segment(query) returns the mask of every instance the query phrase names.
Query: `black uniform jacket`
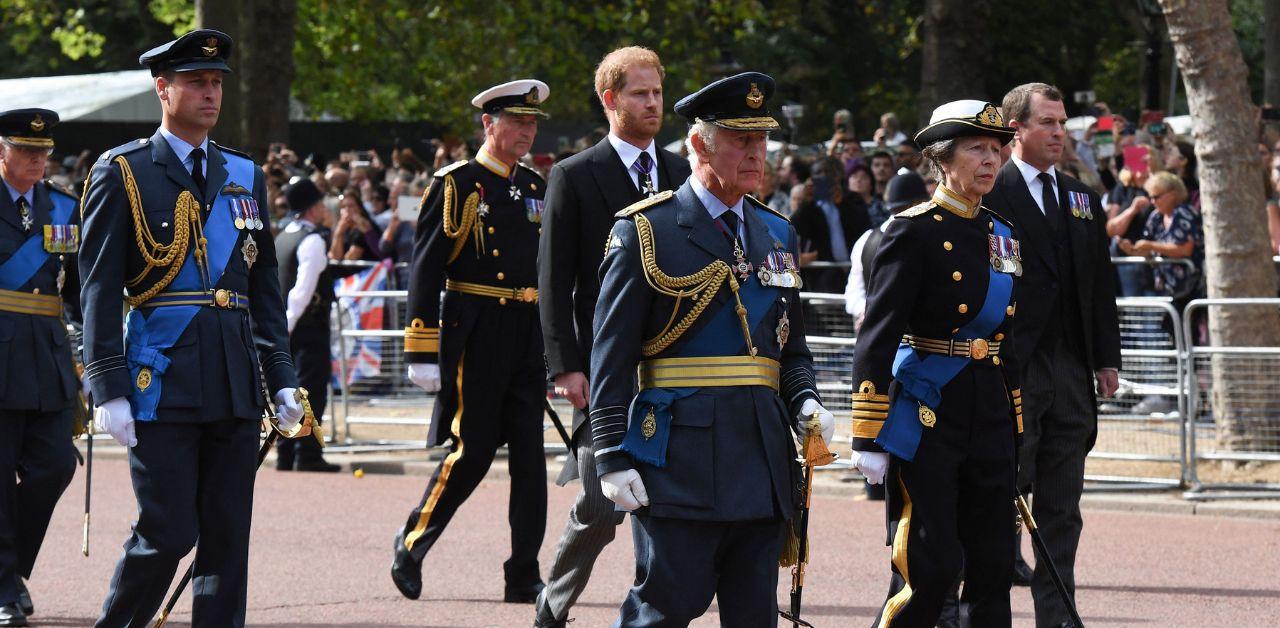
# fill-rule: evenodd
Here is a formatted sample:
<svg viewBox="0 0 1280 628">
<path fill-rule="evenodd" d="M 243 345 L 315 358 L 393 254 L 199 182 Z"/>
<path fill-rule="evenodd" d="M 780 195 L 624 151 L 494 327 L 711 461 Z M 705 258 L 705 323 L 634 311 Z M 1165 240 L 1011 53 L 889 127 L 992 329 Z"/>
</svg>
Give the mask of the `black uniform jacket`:
<svg viewBox="0 0 1280 628">
<path fill-rule="evenodd" d="M 590 365 L 594 308 L 599 291 L 599 270 L 609 232 L 616 220 L 614 213 L 644 198 L 609 140 L 605 137 L 595 146 L 556 164 L 550 171 L 543 224 L 544 232 L 540 243 L 538 280 L 543 337 L 549 373 L 587 372 Z M 688 160 L 657 147 L 658 190 L 674 190 L 684 183 L 690 173 Z M 582 413 L 574 413 L 574 432 L 584 423 Z"/>
<path fill-rule="evenodd" d="M 79 263 L 83 282 L 81 297 L 85 320 L 85 362 L 93 397 L 97 403 L 133 393 L 133 380 L 126 365 L 123 335 L 124 294 L 137 295 L 156 283 L 168 268 L 152 268 L 138 285 L 126 289 L 126 282 L 148 270 L 141 253 L 132 209 L 118 157 L 126 159 L 136 180 L 143 218 L 155 241 L 165 246 L 174 240 L 175 206 L 181 191 L 190 191 L 205 207 L 206 223 L 210 204 L 227 180 L 225 149 L 209 141 L 205 190 L 200 190 L 159 131 L 150 138 L 133 141 L 103 153 L 90 172 L 82 211 L 84 227 Z M 265 402 L 259 374 L 260 370 L 272 395 L 281 388 L 298 386 L 289 350 L 286 319 L 261 170 L 255 167 L 252 194 L 262 212 L 263 230 L 240 230 L 222 278 L 210 289 L 225 289 L 250 298 L 249 310 L 202 307 L 174 345 L 164 353 L 172 362 L 164 376 L 157 414 L 158 420 L 199 421 L 233 418 L 260 419 Z M 240 253 L 246 237 L 253 237 L 259 252 L 251 268 Z M 144 314 L 158 310 L 143 308 Z"/>
<path fill-rule="evenodd" d="M 935 200 L 904 211 L 890 220 L 875 258 L 868 293 L 866 316 L 857 340 L 853 369 L 853 422 L 854 450 L 863 451 L 884 451 L 875 441 L 891 404 L 901 390 L 891 371 L 905 333 L 932 340 L 948 341 L 978 314 L 985 300 L 992 268 L 989 237 L 998 221 L 1009 222 L 985 207 L 959 207 L 954 194 L 946 205 Z M 1009 407 L 1020 407 L 1018 373 L 1007 363 L 1007 356 L 1015 351 L 1013 321 L 1022 314 L 1015 289 L 1005 310 L 1005 318 L 985 341 L 1000 343 L 998 355 L 972 361 L 964 368 L 979 369 L 993 377 L 1004 377 L 1012 399 Z M 946 194 L 941 185 L 935 199 Z"/>
<path fill-rule="evenodd" d="M 647 488 L 652 515 L 703 520 L 748 520 L 791 515 L 798 470 L 791 428 L 803 400 L 817 398 L 798 288 L 780 289 L 750 336 L 759 356 L 780 362 L 780 393 L 767 386 L 707 386 L 669 406 L 672 417 L 665 467 L 638 462 L 618 447 L 627 428 L 628 408 L 636 396 L 635 373 L 641 360 L 682 356 L 682 349 L 720 309 L 737 307 L 727 281 L 702 291 L 715 290 L 706 308 L 672 344 L 646 356 L 645 343 L 662 335 L 670 323 L 683 320 L 698 299 L 687 297 L 680 299 L 655 291 L 646 273 L 647 257 L 667 277 L 685 277 L 702 271 L 718 260 L 732 265 L 734 258 L 731 245 L 687 182 L 676 192 L 659 195 L 623 212 L 612 233 L 601 273 L 601 291 L 596 310 L 591 373 L 591 422 L 599 474 L 631 468 L 638 469 Z M 799 239 L 785 219 L 749 196 L 743 203 L 747 233 L 746 258 L 757 267 L 774 251 L 796 254 Z M 744 356 L 745 338 L 739 333 L 716 356 Z M 788 237 L 775 239 L 764 221 L 780 221 Z M 643 251 L 639 230 L 644 223 L 652 230 L 652 246 Z M 785 312 L 790 325 L 789 334 L 778 331 Z M 754 273 L 744 281 L 758 282 Z"/>
<path fill-rule="evenodd" d="M 1069 313 L 1080 317 L 1084 343 L 1082 355 L 1090 369 L 1119 368 L 1121 364 L 1119 331 L 1115 298 L 1115 275 L 1108 248 L 1109 240 L 1105 232 L 1106 215 L 1097 194 L 1081 182 L 1058 171 L 1059 206 L 1065 213 L 1069 207 L 1067 192 L 1086 194 L 1092 207 L 1092 219 L 1078 218 L 1066 213 L 1067 234 L 1075 273 L 1079 312 Z M 1010 159 L 1000 171 L 993 189 L 983 200 L 985 204 L 1014 222 L 1023 241 L 1024 275 L 1018 284 L 1019 300 L 1024 306 L 1017 317 L 1018 345 L 1017 363 L 1023 368 L 1038 345 L 1046 323 L 1059 300 L 1059 278 L 1054 249 L 1056 245 L 1046 218 L 1034 200 L 1015 162 Z"/>
<path fill-rule="evenodd" d="M 71 355 L 77 340 L 68 336 L 67 322 L 78 329 L 80 325 L 79 286 L 75 253 L 51 254 L 43 265 L 16 291 L 44 295 L 62 295 L 64 319 L 54 317 L 4 311 L 0 311 L 0 409 L 53 411 L 65 408 L 80 388 Z M 54 195 L 75 200 L 73 196 L 47 180 L 33 185 L 32 223 L 30 233 L 23 229 L 19 213 L 6 187 L 0 182 L 0 265 L 6 263 L 28 238 L 43 233 L 43 226 L 51 224 Z M 71 224 L 79 225 L 78 210 L 71 219 Z"/>
</svg>

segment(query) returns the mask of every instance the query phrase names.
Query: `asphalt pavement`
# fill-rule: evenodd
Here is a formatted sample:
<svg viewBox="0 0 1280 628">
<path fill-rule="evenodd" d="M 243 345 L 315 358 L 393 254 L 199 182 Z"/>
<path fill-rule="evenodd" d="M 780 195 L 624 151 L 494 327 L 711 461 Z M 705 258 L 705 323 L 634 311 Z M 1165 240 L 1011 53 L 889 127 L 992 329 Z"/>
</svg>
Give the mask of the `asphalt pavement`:
<svg viewBox="0 0 1280 628">
<path fill-rule="evenodd" d="M 401 598 L 388 577 L 393 534 L 420 497 L 427 478 L 413 475 L 280 473 L 266 468 L 260 474 L 255 498 L 248 617 L 251 626 L 469 626 L 529 626 L 533 606 L 502 603 L 502 564 L 510 547 L 506 519 L 509 486 L 500 470 L 481 484 L 424 563 L 424 594 L 418 602 Z M 1080 611 L 1088 626 L 1208 626 L 1259 627 L 1280 625 L 1280 518 L 1249 518 L 1204 514 L 1184 514 L 1088 507 L 1077 572 Z M 136 513 L 126 462 L 106 457 L 95 462 L 91 554 L 80 555 L 84 476 L 81 468 L 57 509 L 30 587 L 36 605 L 33 626 L 89 626 L 100 610 L 111 574 Z M 813 498 L 812 557 L 806 587 L 804 615 L 817 627 L 869 626 L 887 590 L 890 554 L 885 541 L 883 504 L 824 493 Z M 618 539 L 603 553 L 591 582 L 574 611 L 573 628 L 609 626 L 633 574 L 629 521 L 618 528 Z M 541 556 L 544 575 L 577 487 L 550 487 L 547 532 Z M 1028 589 L 1013 589 L 1015 626 L 1034 626 Z M 189 626 L 189 592 L 167 625 Z M 718 626 L 715 604 L 694 626 Z M 789 576 L 781 571 L 778 598 L 785 601 Z"/>
</svg>

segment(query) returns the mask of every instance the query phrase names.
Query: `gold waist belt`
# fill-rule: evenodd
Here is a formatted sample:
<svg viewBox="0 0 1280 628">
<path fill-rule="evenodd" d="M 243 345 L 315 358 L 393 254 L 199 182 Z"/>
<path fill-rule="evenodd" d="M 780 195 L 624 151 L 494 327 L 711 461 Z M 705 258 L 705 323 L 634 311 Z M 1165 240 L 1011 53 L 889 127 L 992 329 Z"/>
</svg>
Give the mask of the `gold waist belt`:
<svg viewBox="0 0 1280 628">
<path fill-rule="evenodd" d="M 775 391 L 779 391 L 780 366 L 777 361 L 767 358 L 744 356 L 665 358 L 642 361 L 638 368 L 641 389 L 656 388 L 745 386 L 767 386 Z"/>
<path fill-rule="evenodd" d="M 903 342 L 918 351 L 955 357 L 964 357 L 978 360 L 998 356 L 1001 343 L 997 341 L 988 341 L 984 339 L 964 340 L 940 340 L 924 338 L 908 334 L 903 337 Z"/>
<path fill-rule="evenodd" d="M 446 290 L 472 295 L 496 298 L 504 305 L 509 299 L 525 303 L 538 303 L 538 290 L 532 287 L 520 288 L 505 288 L 464 282 L 447 279 L 445 286 Z"/>
<path fill-rule="evenodd" d="M 0 311 L 42 316 L 59 317 L 62 313 L 62 304 L 60 296 L 4 290 L 0 290 Z"/>
</svg>

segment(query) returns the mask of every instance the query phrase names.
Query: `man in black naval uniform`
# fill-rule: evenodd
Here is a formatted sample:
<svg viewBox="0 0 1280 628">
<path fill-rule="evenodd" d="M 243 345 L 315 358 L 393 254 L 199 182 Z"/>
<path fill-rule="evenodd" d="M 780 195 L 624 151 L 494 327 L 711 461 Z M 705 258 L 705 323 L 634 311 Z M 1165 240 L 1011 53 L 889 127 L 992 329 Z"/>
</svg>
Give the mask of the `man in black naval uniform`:
<svg viewBox="0 0 1280 628">
<path fill-rule="evenodd" d="M 1060 90 L 1044 83 L 1030 83 L 1013 88 L 1003 99 L 1003 109 L 1017 133 L 1009 161 L 1004 165 L 987 200 L 991 207 L 1014 220 L 1025 234 L 1026 266 L 1020 301 L 1027 305 L 1017 318 L 1019 349 L 1016 361 L 1026 383 L 1026 431 L 1020 452 L 1019 489 L 1034 492 L 1033 516 L 1060 576 L 1073 596 L 1075 559 L 1083 526 L 1079 504 L 1083 489 L 1085 460 L 1097 436 L 1096 394 L 1109 398 L 1117 388 L 1121 358 L 1113 273 L 1105 230 L 1105 218 L 1099 198 L 1088 186 L 1056 169 L 1066 138 L 1066 115 Z M 1038 628 L 1053 628 L 1073 622 L 1045 566 L 1038 561 L 1030 581 Z"/>
<path fill-rule="evenodd" d="M 60 119 L 55 112 L 42 109 L 24 109 L 0 113 L 0 259 L 0 626 L 25 626 L 34 606 L 22 580 L 29 578 L 56 503 L 72 479 L 76 462 L 72 444 L 73 408 L 80 390 L 65 322 L 78 326 L 80 317 L 77 275 L 74 258 L 79 242 L 78 199 L 41 178 L 54 145 L 51 131 Z"/>
<path fill-rule="evenodd" d="M 434 472 L 419 503 L 411 511 L 395 538 L 392 580 L 403 595 L 416 600 L 422 593 L 421 563 L 459 507 L 483 479 L 500 445 L 507 443 L 511 481 L 510 515 L 512 555 L 504 564 L 506 602 L 532 603 L 543 587 L 536 558 L 545 532 L 547 487 L 542 421 L 546 376 L 537 307 L 537 252 L 546 183 L 532 170 L 517 162 L 531 147 L 549 90 L 540 80 L 516 80 L 483 91 L 471 103 L 482 110 L 485 140 L 474 161 L 456 163 L 439 170 L 423 200 L 415 238 L 405 336 L 408 378 L 428 392 L 438 391 L 428 437 L 430 446 L 450 441 L 450 451 Z"/>
<path fill-rule="evenodd" d="M 1000 161 L 1000 149 L 1013 135 L 992 103 L 963 99 L 936 108 L 927 127 L 915 137 L 941 181 L 931 201 L 897 213 L 888 223 L 873 262 L 865 315 L 853 361 L 853 462 L 871 483 L 886 482 L 886 506 L 892 573 L 888 596 L 873 625 L 880 628 L 935 627 L 945 599 L 963 570 L 962 614 L 974 626 L 995 628 L 1011 626 L 1009 595 L 1013 564 L 1015 441 L 1021 429 L 1021 397 L 1016 370 L 1008 367 L 1014 339 L 1015 279 L 1021 272 L 1020 247 L 1008 222 L 979 203 L 993 183 Z"/>
<path fill-rule="evenodd" d="M 585 587 L 600 551 L 615 537 L 615 528 L 624 518 L 600 492 L 587 418 L 588 382 L 585 374 L 590 362 L 594 310 L 599 292 L 598 272 L 616 211 L 661 191 L 677 189 L 689 176 L 688 160 L 659 147 L 654 139 L 662 124 L 664 70 L 658 57 L 652 50 L 633 46 L 617 49 L 604 57 L 596 71 L 595 87 L 609 121 L 610 134 L 593 147 L 556 164 L 550 173 L 547 189 L 547 207 L 539 254 L 539 303 L 547 362 L 558 391 L 574 405 L 572 435 L 576 456 L 569 456 L 559 480 L 562 484 L 580 476 L 583 486 L 568 516 L 535 620 L 539 625 L 554 626 L 566 621 L 570 608 Z"/>
<path fill-rule="evenodd" d="M 310 179 L 301 179 L 286 191 L 286 199 L 294 218 L 276 238 L 275 243 L 281 288 L 285 296 L 290 346 L 299 384 L 310 392 L 309 398 L 317 423 L 326 408 L 328 383 L 331 377 L 330 310 L 335 298 L 334 277 L 328 268 L 329 229 L 333 221 L 332 214 L 324 204 L 324 195 Z M 277 470 L 337 472 L 340 466 L 324 461 L 320 442 L 314 438 L 280 439 L 277 448 Z"/>
<path fill-rule="evenodd" d="M 274 400 L 282 428 L 292 428 L 302 417 L 268 219 L 263 172 L 249 157 L 211 142 L 207 135 L 217 121 L 231 39 L 219 31 L 199 29 L 141 55 L 140 62 L 152 71 L 164 118 L 155 135 L 106 151 L 93 167 L 86 185 L 80 265 L 85 323 L 86 370 L 100 425 L 127 449 L 140 514 L 111 581 L 98 627 L 148 625 L 162 602 L 180 559 L 195 546 L 192 619 L 194 626 L 244 626 L 249 536 L 260 423 L 267 401 L 259 383 L 261 373 Z"/>
<path fill-rule="evenodd" d="M 767 132 L 779 128 L 766 106 L 775 82 L 764 74 L 749 72 L 716 81 L 678 102 L 674 109 L 691 123 L 690 154 L 695 156 L 691 177 L 675 192 L 665 192 L 622 210 L 609 238 L 595 315 L 591 375 L 591 426 L 602 492 L 622 510 L 633 511 L 638 581 L 622 602 L 618 626 L 685 626 L 718 599 L 722 626 L 774 626 L 777 621 L 776 589 L 783 535 L 800 493 L 793 429 L 817 415 L 829 442 L 835 424 L 819 402 L 799 299 L 798 238 L 787 219 L 745 194 L 756 188 L 764 171 Z"/>
</svg>

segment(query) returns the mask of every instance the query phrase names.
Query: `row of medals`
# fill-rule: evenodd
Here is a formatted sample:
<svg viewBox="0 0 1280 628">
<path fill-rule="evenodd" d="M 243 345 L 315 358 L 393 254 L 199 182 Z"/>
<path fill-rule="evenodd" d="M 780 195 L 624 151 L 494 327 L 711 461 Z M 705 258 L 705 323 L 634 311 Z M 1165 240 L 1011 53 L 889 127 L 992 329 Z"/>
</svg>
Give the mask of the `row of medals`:
<svg viewBox="0 0 1280 628">
<path fill-rule="evenodd" d="M 263 229 L 264 224 L 260 216 L 259 209 L 254 199 L 233 199 L 230 203 L 234 218 L 234 224 L 237 229 L 245 232 L 245 236 L 241 251 L 244 261 L 250 269 L 255 262 L 259 251 L 251 232 Z"/>
<path fill-rule="evenodd" d="M 796 287 L 796 278 L 795 269 L 791 266 L 790 262 L 786 262 L 782 269 L 771 269 L 762 263 L 756 271 L 756 275 L 763 286 L 790 288 Z M 745 281 L 750 277 L 752 270 L 752 264 L 747 260 L 739 239 L 735 235 L 733 243 L 733 254 L 735 259 L 732 269 L 741 281 Z M 781 349 L 789 340 L 790 324 L 787 303 L 785 297 L 782 301 L 782 307 L 775 331 L 776 341 Z"/>
</svg>

